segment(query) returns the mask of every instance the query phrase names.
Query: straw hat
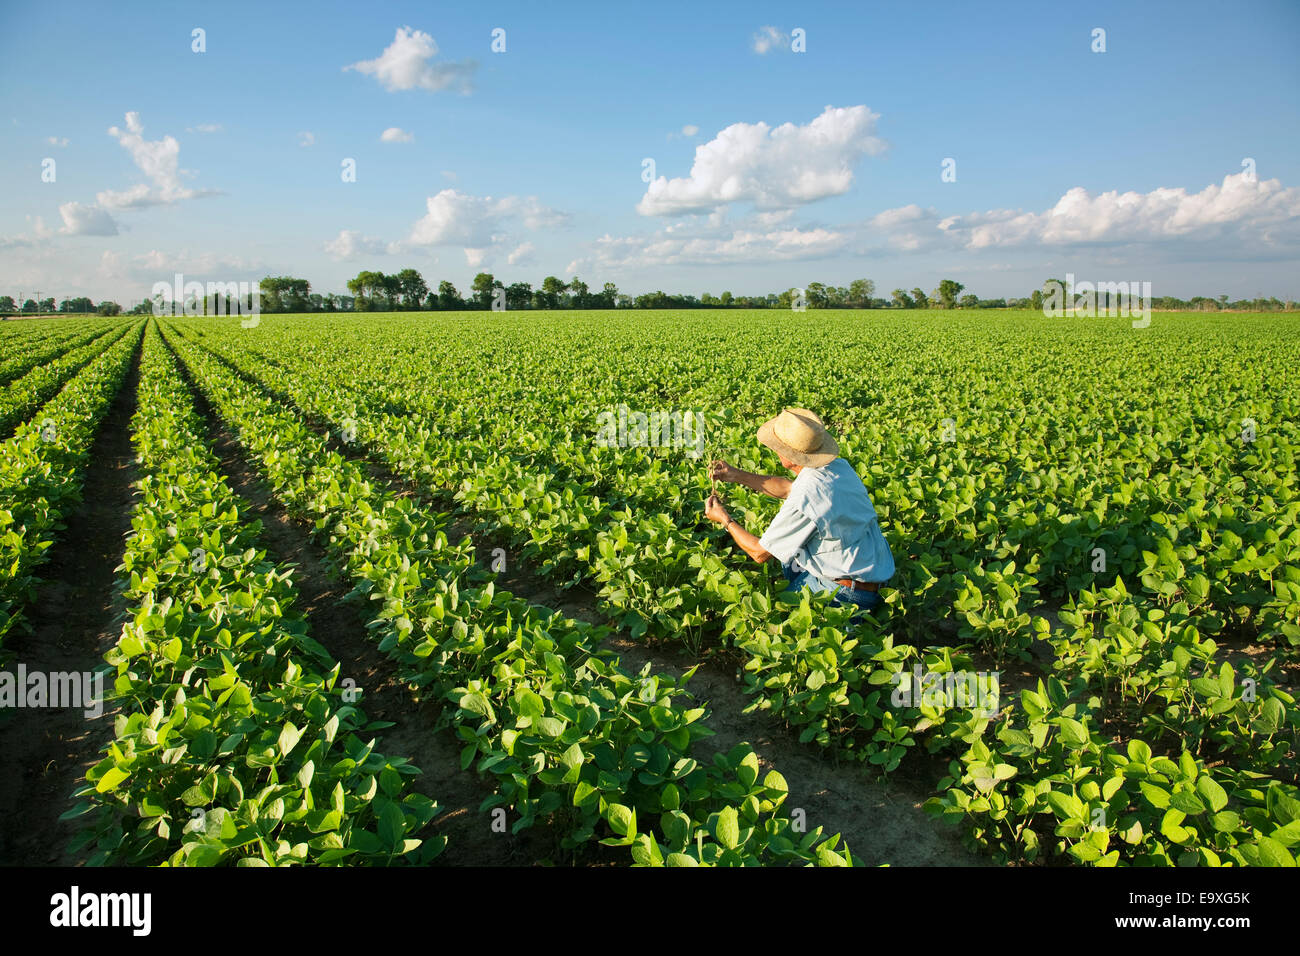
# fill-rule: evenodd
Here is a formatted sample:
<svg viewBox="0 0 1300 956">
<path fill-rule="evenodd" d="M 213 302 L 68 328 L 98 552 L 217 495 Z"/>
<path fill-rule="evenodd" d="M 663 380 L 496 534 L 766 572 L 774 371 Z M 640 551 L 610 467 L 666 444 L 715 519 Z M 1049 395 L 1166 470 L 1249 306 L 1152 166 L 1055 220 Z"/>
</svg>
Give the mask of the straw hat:
<svg viewBox="0 0 1300 956">
<path fill-rule="evenodd" d="M 833 461 L 839 454 L 838 444 L 827 432 L 819 416 L 807 409 L 793 408 L 783 410 L 779 415 L 760 426 L 757 433 L 758 440 L 788 460 L 807 467 L 821 467 Z"/>
</svg>

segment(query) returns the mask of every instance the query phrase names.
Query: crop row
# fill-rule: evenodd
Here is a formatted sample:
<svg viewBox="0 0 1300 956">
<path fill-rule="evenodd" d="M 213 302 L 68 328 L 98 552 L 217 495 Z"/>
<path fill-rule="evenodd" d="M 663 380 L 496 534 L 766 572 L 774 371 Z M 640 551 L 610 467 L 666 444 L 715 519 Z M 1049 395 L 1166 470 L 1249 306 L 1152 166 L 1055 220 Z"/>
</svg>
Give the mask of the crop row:
<svg viewBox="0 0 1300 956">
<path fill-rule="evenodd" d="M 49 362 L 35 364 L 35 367 L 0 391 L 0 437 L 8 436 L 16 426 L 31 417 L 39 406 L 58 391 L 60 387 L 110 344 L 126 335 L 131 326 L 127 324 L 120 324 L 97 335 L 90 340 L 63 353 Z"/>
<path fill-rule="evenodd" d="M 90 341 L 104 333 L 108 323 L 102 320 L 88 320 L 57 324 L 54 328 L 44 324 L 24 323 L 6 323 L 0 341 L 5 357 L 0 362 L 0 384 L 7 384 L 30 370 Z M 121 320 L 112 320 L 111 324 L 116 325 Z"/>
<path fill-rule="evenodd" d="M 127 375 L 143 327 L 143 323 L 131 326 L 67 383 L 60 392 L 40 409 L 40 420 L 23 424 L 0 448 L 0 641 L 19 622 L 24 606 L 34 598 L 37 582 L 35 574 L 61 527 L 62 518 L 79 499 L 85 467 L 96 430 Z"/>
</svg>

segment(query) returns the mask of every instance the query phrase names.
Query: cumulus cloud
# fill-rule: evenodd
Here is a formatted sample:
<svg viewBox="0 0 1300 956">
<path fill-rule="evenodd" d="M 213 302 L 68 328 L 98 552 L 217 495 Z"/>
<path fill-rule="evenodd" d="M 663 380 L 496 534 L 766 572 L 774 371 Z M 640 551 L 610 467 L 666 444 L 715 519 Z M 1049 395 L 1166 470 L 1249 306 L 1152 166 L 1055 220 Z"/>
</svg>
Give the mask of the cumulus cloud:
<svg viewBox="0 0 1300 956">
<path fill-rule="evenodd" d="M 363 74 L 374 76 L 385 89 L 391 92 L 415 89 L 423 89 L 435 92 L 454 87 L 469 93 L 472 76 L 478 64 L 473 60 L 433 63 L 433 59 L 438 53 L 438 46 L 431 35 L 408 27 L 399 27 L 394 40 L 376 59 L 361 61 L 345 66 L 343 70 L 354 70 Z"/>
<path fill-rule="evenodd" d="M 299 132 L 299 141 L 298 145 L 301 147 L 310 147 L 314 145 L 316 141 L 315 134 L 309 131 Z"/>
<path fill-rule="evenodd" d="M 69 139 L 65 137 L 63 138 L 52 136 L 47 138 L 47 143 L 57 147 L 66 147 L 69 143 Z"/>
<path fill-rule="evenodd" d="M 462 193 L 452 187 L 426 198 L 426 214 L 413 225 L 407 243 L 416 246 L 459 246 L 466 249 L 483 250 L 506 243 L 512 231 L 517 231 L 520 226 L 532 230 L 561 226 L 569 222 L 567 214 L 543 205 L 534 197 L 507 196 L 499 199 Z"/>
<path fill-rule="evenodd" d="M 108 131 L 130 154 L 136 165 L 150 182 L 146 184 L 138 184 L 122 191 L 106 190 L 97 194 L 97 205 L 108 208 L 129 208 L 174 203 L 181 200 L 213 195 L 215 191 L 190 189 L 181 184 L 179 165 L 179 142 L 169 134 L 159 140 L 150 141 L 143 138 L 143 127 L 137 112 L 126 113 L 126 128 L 110 127 Z"/>
<path fill-rule="evenodd" d="M 692 124 L 683 125 L 681 132 L 684 137 L 694 137 L 699 131 L 699 126 Z"/>
<path fill-rule="evenodd" d="M 340 231 L 338 236 L 324 244 L 324 251 L 334 259 L 340 261 L 366 255 L 381 255 L 388 251 L 386 244 L 378 238 L 365 237 L 358 231 L 345 229 Z"/>
<path fill-rule="evenodd" d="M 853 181 L 853 167 L 863 156 L 881 154 L 887 144 L 874 134 L 879 115 L 861 105 L 841 108 L 827 106 L 819 116 L 803 127 L 788 122 L 772 129 L 765 123 L 736 123 L 722 130 L 713 140 L 697 147 L 689 176 L 671 179 L 661 176 L 650 183 L 636 210 L 643 215 L 657 216 L 710 211 L 732 202 L 749 201 L 761 208 L 791 207 L 847 192 Z"/>
<path fill-rule="evenodd" d="M 524 242 L 514 249 L 509 255 L 507 261 L 509 265 L 513 266 L 530 262 L 534 260 L 535 245 L 531 242 Z"/>
<path fill-rule="evenodd" d="M 67 235 L 114 236 L 119 234 L 118 225 L 111 215 L 96 203 L 88 205 L 77 202 L 68 202 L 58 206 L 64 225 L 60 231 Z"/>
<path fill-rule="evenodd" d="M 1172 242 L 1183 240 L 1235 239 L 1264 243 L 1300 240 L 1300 189 L 1283 187 L 1278 180 L 1257 180 L 1246 171 L 1225 176 L 1221 185 L 1212 184 L 1195 193 L 1182 188 L 1158 188 L 1146 193 L 1110 191 L 1094 194 L 1078 186 L 1067 191 L 1052 208 L 1039 212 L 1004 209 L 945 216 L 934 210 L 911 205 L 883 211 L 868 222 L 871 231 L 895 248 L 909 251 L 939 246 L 972 250 L 1029 245 L 1071 245 Z"/>
<path fill-rule="evenodd" d="M 412 133 L 405 131 L 398 127 L 391 127 L 384 130 L 380 137 L 382 142 L 391 143 L 406 143 L 413 142 L 414 138 Z"/>
<path fill-rule="evenodd" d="M 801 229 L 792 227 L 776 230 L 738 229 L 726 236 L 672 236 L 661 232 L 649 237 L 615 237 L 607 234 L 594 242 L 591 256 L 578 259 L 571 266 L 589 271 L 594 268 L 631 268 L 685 264 L 720 264 L 789 261 L 820 258 L 844 251 L 852 237 L 846 232 L 819 228 Z"/>
</svg>

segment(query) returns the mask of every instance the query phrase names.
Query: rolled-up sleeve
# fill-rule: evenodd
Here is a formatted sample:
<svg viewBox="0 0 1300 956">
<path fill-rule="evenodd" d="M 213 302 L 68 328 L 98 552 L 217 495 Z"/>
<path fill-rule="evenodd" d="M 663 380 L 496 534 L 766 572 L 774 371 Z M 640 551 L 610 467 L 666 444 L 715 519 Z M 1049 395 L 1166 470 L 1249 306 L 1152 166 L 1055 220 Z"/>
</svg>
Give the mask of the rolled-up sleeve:
<svg viewBox="0 0 1300 956">
<path fill-rule="evenodd" d="M 760 546 L 783 564 L 788 564 L 803 547 L 815 530 L 814 522 L 797 507 L 787 500 L 773 520 L 771 524 L 759 539 Z"/>
</svg>

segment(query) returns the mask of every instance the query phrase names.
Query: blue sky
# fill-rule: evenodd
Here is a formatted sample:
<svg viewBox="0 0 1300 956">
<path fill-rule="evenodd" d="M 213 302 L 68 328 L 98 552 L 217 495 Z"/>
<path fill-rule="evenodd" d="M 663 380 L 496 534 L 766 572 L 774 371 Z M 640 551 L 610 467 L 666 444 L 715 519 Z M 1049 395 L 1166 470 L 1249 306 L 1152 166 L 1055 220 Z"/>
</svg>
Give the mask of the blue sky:
<svg viewBox="0 0 1300 956">
<path fill-rule="evenodd" d="M 361 269 L 419 268 L 431 285 L 448 277 L 464 292 L 477 270 L 536 285 L 549 273 L 641 291 L 764 293 L 817 280 L 842 286 L 858 276 L 875 279 L 878 295 L 954 277 L 982 296 L 1023 295 L 1052 275 L 1152 281 L 1154 294 L 1300 297 L 1300 5 L 1290 2 L 1204 3 L 648 4 L 54 3 L 0 9 L 1 173 L 15 186 L 0 196 L 0 292 L 136 300 L 177 271 L 204 282 L 292 273 L 336 293 Z M 804 52 L 789 50 L 794 29 L 804 30 Z M 505 30 L 505 52 L 492 51 L 494 28 Z M 941 179 L 944 159 L 955 159 L 955 182 Z M 355 160 L 356 182 L 341 179 L 344 160 Z M 1105 29 L 1105 52 L 1094 52 L 1093 29 Z M 193 29 L 204 30 L 205 52 L 193 52 Z"/>
</svg>

